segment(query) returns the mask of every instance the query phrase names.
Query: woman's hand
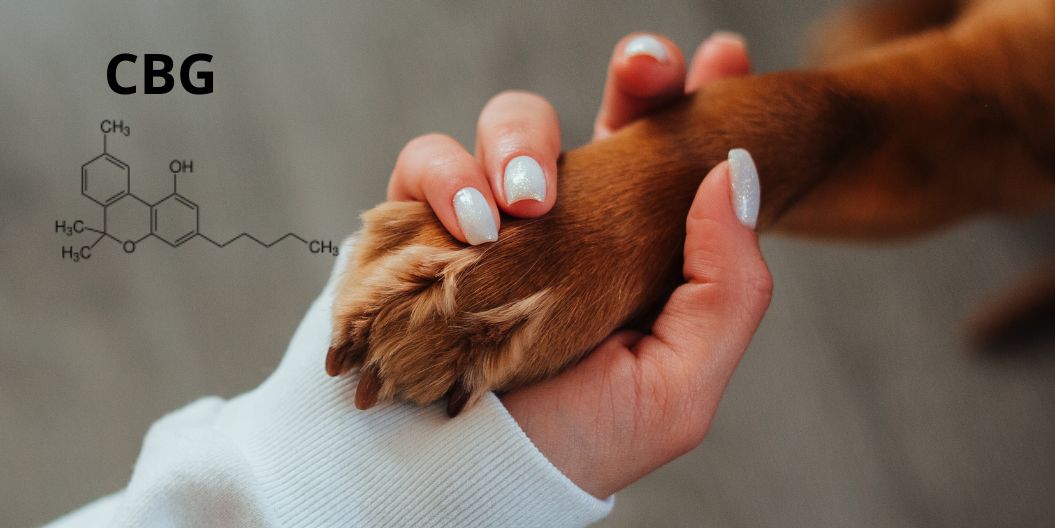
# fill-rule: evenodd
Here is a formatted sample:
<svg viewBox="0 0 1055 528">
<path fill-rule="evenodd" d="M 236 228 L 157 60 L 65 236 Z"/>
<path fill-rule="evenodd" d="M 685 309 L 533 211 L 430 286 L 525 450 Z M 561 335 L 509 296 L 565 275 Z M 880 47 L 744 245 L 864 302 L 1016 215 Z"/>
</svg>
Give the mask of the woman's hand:
<svg viewBox="0 0 1055 528">
<path fill-rule="evenodd" d="M 394 201 L 409 200 L 428 202 L 447 230 L 460 241 L 475 245 L 496 240 L 500 226 L 499 210 L 519 219 L 542 216 L 552 208 L 557 196 L 557 159 L 561 151 L 559 122 L 555 110 L 544 98 L 531 93 L 508 90 L 489 100 L 479 116 L 474 153 L 469 152 L 450 136 L 431 133 L 411 140 L 399 154 L 388 188 L 387 198 Z M 617 44 L 610 64 L 603 101 L 595 125 L 594 139 L 600 139 L 662 104 L 711 80 L 723 77 L 745 75 L 750 67 L 742 40 L 730 34 L 719 33 L 701 44 L 687 73 L 685 62 L 679 49 L 666 38 L 648 34 L 634 34 L 626 37 Z"/>
<path fill-rule="evenodd" d="M 408 143 L 400 153 L 388 187 L 388 200 L 412 200 L 428 202 L 447 230 L 460 241 L 475 245 L 497 240 L 500 223 L 499 210 L 514 217 L 527 218 L 538 217 L 548 212 L 555 204 L 557 188 L 557 159 L 561 151 L 559 122 L 552 106 L 540 96 L 526 92 L 508 91 L 490 99 L 478 118 L 475 155 L 470 153 L 451 137 L 439 133 L 421 136 Z"/>
<path fill-rule="evenodd" d="M 595 496 L 606 497 L 700 444 L 706 434 L 724 389 L 768 306 L 772 282 L 753 231 L 758 201 L 757 175 L 748 153 L 739 150 L 703 180 L 687 220 L 684 269 L 685 283 L 674 292 L 648 335 L 625 331 L 613 335 L 578 365 L 553 379 L 514 391 L 502 397 L 509 412 L 548 459 L 575 483 Z M 501 210 L 514 217 L 537 217 L 550 211 L 557 197 L 556 161 L 560 151 L 558 118 L 550 105 L 538 95 L 508 91 L 490 100 L 480 115 L 474 156 L 448 136 L 430 135 L 412 140 L 401 152 L 389 186 L 389 200 L 426 200 L 453 236 L 473 245 L 497 240 Z M 741 38 L 720 32 L 700 45 L 688 69 L 679 49 L 665 37 L 634 33 L 618 42 L 610 64 L 602 105 L 595 124 L 595 139 L 601 139 L 667 101 L 715 79 L 748 74 L 749 61 Z"/>
</svg>

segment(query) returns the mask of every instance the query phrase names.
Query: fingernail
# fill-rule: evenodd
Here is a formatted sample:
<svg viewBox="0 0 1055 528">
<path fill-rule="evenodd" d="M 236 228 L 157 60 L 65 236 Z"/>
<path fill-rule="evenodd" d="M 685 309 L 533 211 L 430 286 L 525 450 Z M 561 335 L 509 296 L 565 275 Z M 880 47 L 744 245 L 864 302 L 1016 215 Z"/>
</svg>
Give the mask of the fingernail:
<svg viewBox="0 0 1055 528">
<path fill-rule="evenodd" d="M 453 200 L 456 216 L 467 242 L 472 245 L 476 245 L 497 241 L 497 227 L 490 206 L 482 194 L 476 188 L 466 187 L 455 193 Z"/>
<path fill-rule="evenodd" d="M 667 51 L 664 45 L 656 37 L 645 34 L 634 37 L 624 46 L 624 56 L 629 57 L 640 55 L 647 55 L 652 57 L 661 62 L 667 61 L 668 56 Z"/>
<path fill-rule="evenodd" d="M 718 42 L 729 43 L 745 49 L 747 48 L 745 37 L 741 34 L 729 31 L 718 31 L 713 33 L 708 40 L 712 42 Z"/>
<path fill-rule="evenodd" d="M 509 161 L 504 172 L 504 187 L 507 204 L 511 205 L 519 201 L 529 199 L 541 202 L 546 198 L 546 179 L 542 168 L 536 160 L 528 156 L 518 156 Z"/>
<path fill-rule="evenodd" d="M 752 230 L 756 228 L 760 202 L 760 184 L 756 166 L 749 152 L 743 149 L 732 149 L 728 155 L 728 159 L 730 172 L 731 196 L 735 214 L 741 223 Z"/>
</svg>

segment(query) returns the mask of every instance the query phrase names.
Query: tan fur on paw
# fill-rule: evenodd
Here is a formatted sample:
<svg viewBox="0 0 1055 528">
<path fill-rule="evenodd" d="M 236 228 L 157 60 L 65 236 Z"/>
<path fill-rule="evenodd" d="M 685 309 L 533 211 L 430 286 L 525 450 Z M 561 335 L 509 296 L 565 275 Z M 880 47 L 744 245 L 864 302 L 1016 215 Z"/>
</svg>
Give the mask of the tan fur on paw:
<svg viewBox="0 0 1055 528">
<path fill-rule="evenodd" d="M 453 392 L 450 408 L 453 415 L 485 391 L 500 388 L 514 377 L 549 310 L 546 305 L 547 288 L 532 291 L 522 283 L 508 288 L 489 288 L 489 294 L 478 288 L 463 291 L 463 282 L 475 273 L 476 283 L 487 280 L 478 264 L 492 246 L 462 247 L 441 228 L 425 205 L 416 203 L 387 203 L 364 215 L 365 228 L 358 243 L 357 258 L 342 278 L 334 308 L 335 332 L 326 365 L 329 375 L 339 375 L 359 366 L 362 370 L 355 403 L 360 409 L 397 398 L 423 404 L 433 402 Z"/>
</svg>

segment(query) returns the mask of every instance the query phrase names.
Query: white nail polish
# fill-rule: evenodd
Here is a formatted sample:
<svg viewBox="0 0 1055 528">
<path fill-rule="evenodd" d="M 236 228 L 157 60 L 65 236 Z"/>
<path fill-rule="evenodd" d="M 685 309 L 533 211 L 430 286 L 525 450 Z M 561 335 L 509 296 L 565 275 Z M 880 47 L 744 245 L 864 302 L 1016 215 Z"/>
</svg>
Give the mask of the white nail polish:
<svg viewBox="0 0 1055 528">
<path fill-rule="evenodd" d="M 490 206 L 482 194 L 476 188 L 466 187 L 454 193 L 453 204 L 457 218 L 467 242 L 472 245 L 476 245 L 496 241 L 498 237 L 496 224 Z"/>
<path fill-rule="evenodd" d="M 734 149 L 729 152 L 728 159 L 730 170 L 731 196 L 735 214 L 742 224 L 751 229 L 755 229 L 759 212 L 760 200 L 760 184 L 756 166 L 749 152 L 743 149 Z"/>
<path fill-rule="evenodd" d="M 650 35 L 644 34 L 631 39 L 624 47 L 624 56 L 629 57 L 640 55 L 647 55 L 652 57 L 661 62 L 667 61 L 668 56 L 667 51 L 664 45 L 656 38 Z"/>
<path fill-rule="evenodd" d="M 517 202 L 529 199 L 541 202 L 545 200 L 546 194 L 546 179 L 542 168 L 536 160 L 528 156 L 518 156 L 509 161 L 504 172 L 504 190 L 507 204 L 511 205 Z"/>
</svg>

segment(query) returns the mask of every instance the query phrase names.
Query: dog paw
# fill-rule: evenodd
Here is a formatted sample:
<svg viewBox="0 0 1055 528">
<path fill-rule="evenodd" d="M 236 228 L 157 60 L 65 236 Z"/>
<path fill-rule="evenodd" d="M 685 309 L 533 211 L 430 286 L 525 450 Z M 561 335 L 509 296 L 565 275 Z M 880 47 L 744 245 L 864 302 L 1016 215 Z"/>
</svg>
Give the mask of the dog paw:
<svg viewBox="0 0 1055 528">
<path fill-rule="evenodd" d="M 448 395 L 448 413 L 452 416 L 487 391 L 509 386 L 518 380 L 554 370 L 561 365 L 546 365 L 547 356 L 526 354 L 552 312 L 552 291 L 538 276 L 533 279 L 517 270 L 543 266 L 539 256 L 531 257 L 524 229 L 506 228 L 502 242 L 467 248 L 448 235 L 424 203 L 387 203 L 366 213 L 355 256 L 340 281 L 334 308 L 334 332 L 326 363 L 327 372 L 335 377 L 360 367 L 360 380 L 354 402 L 362 410 L 384 401 L 399 399 L 426 405 Z"/>
</svg>

